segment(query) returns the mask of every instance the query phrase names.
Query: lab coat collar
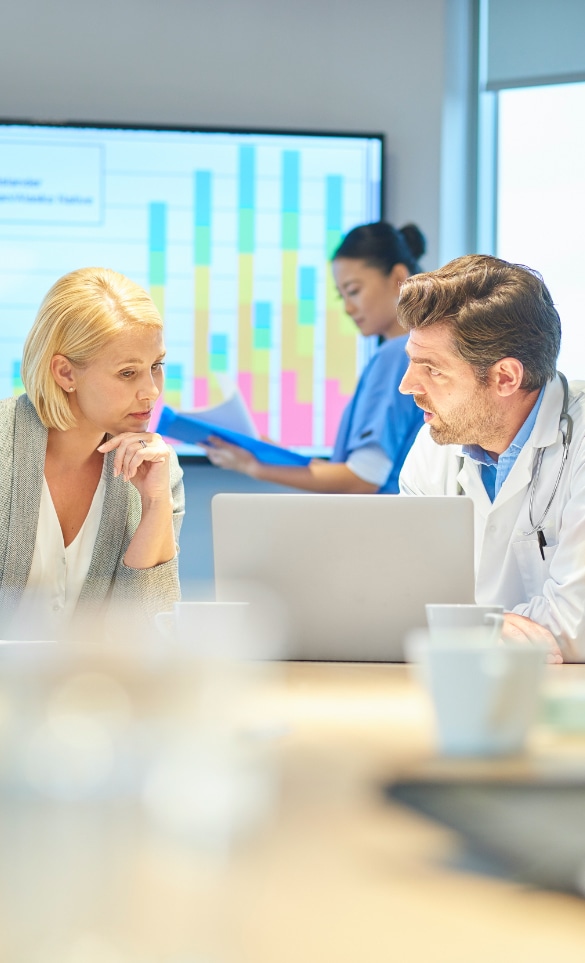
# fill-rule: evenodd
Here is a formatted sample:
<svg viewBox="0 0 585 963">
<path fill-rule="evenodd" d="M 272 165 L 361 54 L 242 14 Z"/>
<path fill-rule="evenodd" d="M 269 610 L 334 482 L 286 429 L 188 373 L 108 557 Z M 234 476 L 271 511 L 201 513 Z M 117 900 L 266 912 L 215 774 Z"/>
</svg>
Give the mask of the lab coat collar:
<svg viewBox="0 0 585 963">
<path fill-rule="evenodd" d="M 534 428 L 524 447 L 544 448 L 556 443 L 559 433 L 559 423 L 563 400 L 563 386 L 558 374 L 553 381 L 547 383 L 541 405 Z"/>
</svg>

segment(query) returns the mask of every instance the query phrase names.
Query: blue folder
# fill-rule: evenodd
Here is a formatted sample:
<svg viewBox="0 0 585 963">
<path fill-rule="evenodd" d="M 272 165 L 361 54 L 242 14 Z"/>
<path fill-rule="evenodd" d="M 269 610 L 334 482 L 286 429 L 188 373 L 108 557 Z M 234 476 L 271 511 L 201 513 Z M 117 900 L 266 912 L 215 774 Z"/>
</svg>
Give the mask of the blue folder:
<svg viewBox="0 0 585 963">
<path fill-rule="evenodd" d="M 310 463 L 311 457 L 302 455 L 290 450 L 222 427 L 218 427 L 201 419 L 197 415 L 175 412 L 172 408 L 164 406 L 156 430 L 161 435 L 191 444 L 200 444 L 207 441 L 212 435 L 250 451 L 259 461 L 274 465 L 305 466 Z"/>
</svg>

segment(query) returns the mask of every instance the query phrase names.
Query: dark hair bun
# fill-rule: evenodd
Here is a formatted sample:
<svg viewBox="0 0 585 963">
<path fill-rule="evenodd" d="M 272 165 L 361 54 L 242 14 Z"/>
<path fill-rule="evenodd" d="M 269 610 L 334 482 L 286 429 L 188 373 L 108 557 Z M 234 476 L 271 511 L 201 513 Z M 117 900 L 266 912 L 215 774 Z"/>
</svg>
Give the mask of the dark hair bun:
<svg viewBox="0 0 585 963">
<path fill-rule="evenodd" d="M 417 261 L 426 253 L 426 238 L 417 226 L 411 222 L 399 229 L 399 233 L 401 234 L 406 244 L 414 259 Z"/>
</svg>

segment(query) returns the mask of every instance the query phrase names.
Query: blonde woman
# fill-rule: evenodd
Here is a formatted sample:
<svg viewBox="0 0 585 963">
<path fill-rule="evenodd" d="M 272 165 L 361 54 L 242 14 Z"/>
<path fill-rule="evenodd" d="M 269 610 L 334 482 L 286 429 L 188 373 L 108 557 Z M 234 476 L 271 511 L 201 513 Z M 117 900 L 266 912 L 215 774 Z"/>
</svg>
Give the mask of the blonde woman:
<svg viewBox="0 0 585 963">
<path fill-rule="evenodd" d="M 183 476 L 174 453 L 159 436 L 148 431 L 152 409 L 162 389 L 164 356 L 163 322 L 146 291 L 124 276 L 103 268 L 82 268 L 60 278 L 47 293 L 25 344 L 21 374 L 26 394 L 0 402 L 0 637 L 60 638 L 69 634 L 77 616 L 103 616 L 111 606 L 141 623 L 179 599 L 177 544 L 184 508 Z"/>
</svg>

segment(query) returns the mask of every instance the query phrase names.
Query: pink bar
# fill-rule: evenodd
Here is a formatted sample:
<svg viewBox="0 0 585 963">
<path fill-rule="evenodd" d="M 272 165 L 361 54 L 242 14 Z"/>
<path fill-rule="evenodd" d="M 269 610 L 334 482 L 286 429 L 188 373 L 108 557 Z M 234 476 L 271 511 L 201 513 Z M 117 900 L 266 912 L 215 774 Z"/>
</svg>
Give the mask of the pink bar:
<svg viewBox="0 0 585 963">
<path fill-rule="evenodd" d="M 238 373 L 238 386 L 247 405 L 252 415 L 254 423 L 261 435 L 268 436 L 268 413 L 255 411 L 252 404 L 253 378 L 252 374 L 248 372 Z"/>
<path fill-rule="evenodd" d="M 268 412 L 256 412 L 252 411 L 254 422 L 261 436 L 266 437 L 268 436 Z"/>
<path fill-rule="evenodd" d="M 285 446 L 300 446 L 311 445 L 313 441 L 313 406 L 309 403 L 301 403 L 297 401 L 297 373 L 293 371 L 283 371 L 282 376 L 281 401 L 281 443 Z"/>
<path fill-rule="evenodd" d="M 209 393 L 208 378 L 195 377 L 194 382 L 194 407 L 203 407 L 208 405 L 209 401 Z"/>
<path fill-rule="evenodd" d="M 157 400 L 154 405 L 151 417 L 149 424 L 149 431 L 155 432 L 157 428 L 158 423 L 160 419 L 160 415 L 163 407 L 166 402 L 163 394 Z"/>
<path fill-rule="evenodd" d="M 344 410 L 352 395 L 342 394 L 339 390 L 339 381 L 336 379 L 327 379 L 325 387 L 325 444 L 332 447 L 334 444 L 341 417 Z"/>
<path fill-rule="evenodd" d="M 240 372 L 238 375 L 238 386 L 249 409 L 252 410 L 252 375 L 248 372 Z"/>
</svg>

